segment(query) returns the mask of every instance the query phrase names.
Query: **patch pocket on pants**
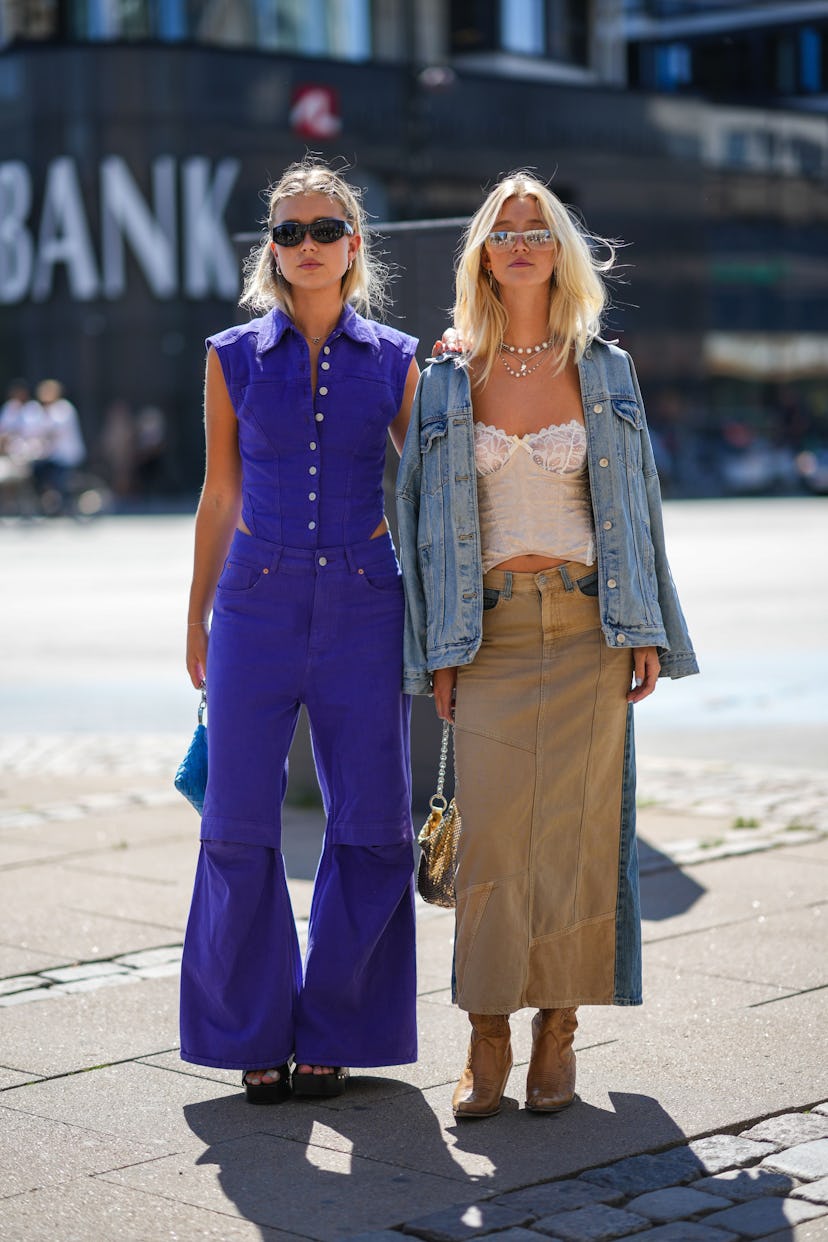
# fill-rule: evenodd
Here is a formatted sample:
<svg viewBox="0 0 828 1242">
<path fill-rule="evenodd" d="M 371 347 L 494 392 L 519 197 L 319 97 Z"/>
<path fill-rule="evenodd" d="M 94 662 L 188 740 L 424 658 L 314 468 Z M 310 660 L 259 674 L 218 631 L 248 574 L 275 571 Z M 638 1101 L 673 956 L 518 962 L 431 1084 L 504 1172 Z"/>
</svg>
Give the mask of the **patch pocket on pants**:
<svg viewBox="0 0 828 1242">
<path fill-rule="evenodd" d="M 496 607 L 501 599 L 501 592 L 496 589 L 483 587 L 483 610 L 488 611 Z"/>
</svg>

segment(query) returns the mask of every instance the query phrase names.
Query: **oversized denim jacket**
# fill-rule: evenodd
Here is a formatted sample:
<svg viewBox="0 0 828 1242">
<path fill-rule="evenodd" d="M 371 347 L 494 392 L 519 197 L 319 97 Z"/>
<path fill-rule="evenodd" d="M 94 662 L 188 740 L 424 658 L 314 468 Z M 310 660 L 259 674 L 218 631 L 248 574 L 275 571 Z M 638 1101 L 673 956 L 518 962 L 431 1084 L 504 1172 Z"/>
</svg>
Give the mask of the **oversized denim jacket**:
<svg viewBox="0 0 828 1242">
<path fill-rule="evenodd" d="M 398 475 L 397 498 L 401 560 L 407 604 L 404 641 L 404 688 L 407 693 L 430 693 L 433 670 L 471 663 L 482 640 L 483 589 L 470 382 L 466 367 L 454 357 L 446 356 L 431 363 L 420 378 Z M 699 671 L 665 553 L 659 483 L 637 379 L 630 355 L 614 345 L 595 337 L 578 365 L 587 439 L 587 462 L 594 518 L 601 624 L 609 646 L 657 646 L 663 675 L 676 679 Z"/>
</svg>

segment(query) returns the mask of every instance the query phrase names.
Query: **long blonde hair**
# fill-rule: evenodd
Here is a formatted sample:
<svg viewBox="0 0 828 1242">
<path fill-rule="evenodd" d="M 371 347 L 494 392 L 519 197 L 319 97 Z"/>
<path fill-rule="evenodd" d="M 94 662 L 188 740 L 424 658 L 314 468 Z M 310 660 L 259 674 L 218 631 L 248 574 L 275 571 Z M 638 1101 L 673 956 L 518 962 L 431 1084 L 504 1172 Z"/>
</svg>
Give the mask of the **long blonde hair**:
<svg viewBox="0 0 828 1242">
<path fill-rule="evenodd" d="M 499 181 L 472 218 L 461 240 L 456 272 L 454 324 L 471 355 L 483 359 L 482 383 L 488 379 L 508 327 L 508 314 L 500 298 L 496 280 L 490 278 L 482 263 L 484 244 L 508 199 L 531 197 L 537 202 L 539 214 L 556 239 L 557 251 L 554 274 L 550 284 L 548 334 L 554 339 L 553 356 L 556 374 L 564 367 L 573 348 L 578 361 L 591 340 L 599 333 L 601 316 L 609 298 L 602 276 L 613 268 L 617 244 L 589 233 L 546 185 L 526 170 L 516 170 Z M 599 259 L 593 250 L 598 244 L 608 249 L 608 257 Z"/>
<path fill-rule="evenodd" d="M 309 155 L 287 167 L 278 181 L 262 193 L 269 203 L 261 239 L 252 250 L 244 265 L 244 285 L 239 304 L 263 313 L 277 305 L 293 318 L 294 311 L 290 285 L 278 269 L 275 256 L 271 249 L 271 229 L 275 221 L 278 206 L 284 199 L 303 195 L 320 194 L 337 201 L 345 218 L 362 240 L 349 269 L 343 276 L 341 290 L 343 304 L 350 302 L 364 315 L 379 314 L 385 308 L 388 298 L 386 287 L 388 276 L 387 268 L 370 250 L 366 243 L 365 219 L 360 190 L 348 184 L 342 176 L 316 157 Z"/>
</svg>

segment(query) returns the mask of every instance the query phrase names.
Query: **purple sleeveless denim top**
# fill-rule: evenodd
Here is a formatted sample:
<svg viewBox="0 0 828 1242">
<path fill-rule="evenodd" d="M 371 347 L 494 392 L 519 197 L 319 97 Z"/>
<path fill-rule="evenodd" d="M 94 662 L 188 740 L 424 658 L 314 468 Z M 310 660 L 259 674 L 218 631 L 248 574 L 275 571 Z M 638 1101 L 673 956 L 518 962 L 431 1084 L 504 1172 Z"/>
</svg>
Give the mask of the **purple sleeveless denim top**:
<svg viewBox="0 0 828 1242">
<path fill-rule="evenodd" d="M 387 432 L 401 405 L 407 373 L 417 345 L 417 339 L 362 317 L 348 304 L 319 354 L 316 392 L 311 390 L 309 350 L 290 318 L 280 309 L 207 338 L 207 345 L 215 347 L 237 418 L 242 469 L 242 518 L 253 535 L 284 546 L 306 549 L 341 546 L 368 539 L 383 519 L 383 485 Z"/>
</svg>

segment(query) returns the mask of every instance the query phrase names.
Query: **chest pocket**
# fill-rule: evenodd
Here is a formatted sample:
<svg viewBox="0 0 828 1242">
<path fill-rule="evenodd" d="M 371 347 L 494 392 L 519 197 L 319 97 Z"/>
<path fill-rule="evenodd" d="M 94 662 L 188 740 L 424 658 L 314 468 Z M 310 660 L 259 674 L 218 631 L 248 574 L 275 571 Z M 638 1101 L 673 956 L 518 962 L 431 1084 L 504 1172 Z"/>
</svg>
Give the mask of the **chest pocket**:
<svg viewBox="0 0 828 1242">
<path fill-rule="evenodd" d="M 448 415 L 444 410 L 440 413 L 422 421 L 420 428 L 420 452 L 422 460 L 422 487 L 429 494 L 436 493 L 447 484 L 449 477 Z"/>
<path fill-rule="evenodd" d="M 622 397 L 611 397 L 611 407 L 616 419 L 616 439 L 618 458 L 628 471 L 640 470 L 642 461 L 640 436 L 639 434 L 643 427 L 643 417 L 639 404 L 633 399 Z"/>
</svg>

